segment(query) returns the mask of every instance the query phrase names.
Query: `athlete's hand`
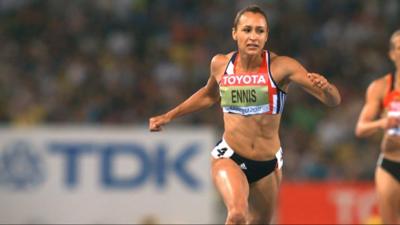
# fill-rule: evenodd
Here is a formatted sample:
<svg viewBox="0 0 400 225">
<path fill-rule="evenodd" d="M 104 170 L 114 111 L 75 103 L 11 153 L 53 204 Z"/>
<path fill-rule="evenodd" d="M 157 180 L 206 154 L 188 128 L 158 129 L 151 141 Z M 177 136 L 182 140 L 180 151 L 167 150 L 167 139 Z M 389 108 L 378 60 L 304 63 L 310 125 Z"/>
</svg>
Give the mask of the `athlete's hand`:
<svg viewBox="0 0 400 225">
<path fill-rule="evenodd" d="M 162 126 L 170 122 L 170 119 L 165 115 L 167 114 L 164 114 L 159 116 L 153 117 L 152 116 L 149 120 L 149 130 L 152 132 L 157 132 L 162 130 Z"/>
<path fill-rule="evenodd" d="M 329 83 L 325 77 L 319 74 L 315 73 L 308 73 L 307 75 L 308 79 L 312 82 L 313 86 L 314 86 L 324 91 L 328 89 L 329 87 Z"/>
<path fill-rule="evenodd" d="M 388 129 L 395 128 L 400 126 L 400 117 L 388 116 L 389 117 L 382 118 L 383 127 L 385 130 Z"/>
</svg>

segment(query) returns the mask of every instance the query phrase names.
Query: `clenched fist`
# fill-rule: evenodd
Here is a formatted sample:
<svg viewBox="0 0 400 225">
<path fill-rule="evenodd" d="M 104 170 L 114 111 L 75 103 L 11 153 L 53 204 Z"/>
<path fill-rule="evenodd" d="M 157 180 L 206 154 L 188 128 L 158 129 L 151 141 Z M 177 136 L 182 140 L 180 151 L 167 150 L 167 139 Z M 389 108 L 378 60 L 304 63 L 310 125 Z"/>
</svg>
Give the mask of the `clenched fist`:
<svg viewBox="0 0 400 225">
<path fill-rule="evenodd" d="M 329 83 L 325 77 L 316 73 L 308 73 L 307 76 L 313 84 L 313 86 L 317 87 L 323 90 L 324 90 L 328 89 L 329 85 Z"/>
<path fill-rule="evenodd" d="M 152 132 L 157 132 L 162 130 L 162 126 L 170 122 L 170 119 L 165 115 L 167 114 L 164 114 L 159 116 L 153 117 L 152 116 L 149 120 L 149 130 Z"/>
</svg>

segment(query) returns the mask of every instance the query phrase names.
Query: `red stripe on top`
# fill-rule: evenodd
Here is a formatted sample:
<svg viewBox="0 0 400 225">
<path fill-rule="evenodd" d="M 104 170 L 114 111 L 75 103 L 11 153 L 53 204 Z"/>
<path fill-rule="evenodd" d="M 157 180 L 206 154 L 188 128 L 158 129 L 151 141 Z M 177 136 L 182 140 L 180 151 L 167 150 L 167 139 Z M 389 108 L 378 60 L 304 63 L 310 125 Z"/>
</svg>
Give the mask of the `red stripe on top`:
<svg viewBox="0 0 400 225">
<path fill-rule="evenodd" d="M 274 112 L 273 113 L 274 101 L 273 96 L 276 95 L 277 95 L 277 89 L 273 87 L 272 86 L 272 80 L 270 80 L 270 74 L 268 77 L 268 82 L 269 99 L 269 105 L 270 109 L 268 113 L 269 114 L 273 114 Z M 267 72 L 270 65 L 270 61 L 266 62 L 266 58 L 265 60 L 265 64 L 264 68 Z"/>
<path fill-rule="evenodd" d="M 259 73 L 268 74 L 268 69 L 269 63 L 268 65 L 266 61 L 267 61 L 266 53 L 264 50 L 262 54 L 263 55 L 262 62 L 261 66 L 259 70 Z"/>
</svg>

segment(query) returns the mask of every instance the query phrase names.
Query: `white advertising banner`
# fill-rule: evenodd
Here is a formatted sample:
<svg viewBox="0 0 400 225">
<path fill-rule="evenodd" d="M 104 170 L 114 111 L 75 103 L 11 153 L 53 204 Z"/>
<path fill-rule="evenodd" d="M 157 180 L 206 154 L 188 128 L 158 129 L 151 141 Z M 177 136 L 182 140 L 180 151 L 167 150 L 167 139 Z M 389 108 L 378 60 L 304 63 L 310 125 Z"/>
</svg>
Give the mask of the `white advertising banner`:
<svg viewBox="0 0 400 225">
<path fill-rule="evenodd" d="M 170 128 L 158 133 L 150 133 L 144 128 L 135 129 L 131 127 L 58 127 L 8 128 L 0 128 L 0 224 L 31 223 L 94 224 L 98 223 L 115 224 L 171 223 L 193 224 L 215 223 L 215 196 L 210 174 L 210 152 L 216 141 L 215 130 L 207 128 Z"/>
</svg>

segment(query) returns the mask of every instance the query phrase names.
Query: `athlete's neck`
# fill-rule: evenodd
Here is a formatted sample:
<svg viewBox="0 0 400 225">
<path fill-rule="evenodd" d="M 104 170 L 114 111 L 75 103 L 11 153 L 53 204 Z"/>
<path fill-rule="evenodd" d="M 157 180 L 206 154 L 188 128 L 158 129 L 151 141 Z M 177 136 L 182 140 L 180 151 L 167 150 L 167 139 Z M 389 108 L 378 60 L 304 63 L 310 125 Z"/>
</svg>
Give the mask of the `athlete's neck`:
<svg viewBox="0 0 400 225">
<path fill-rule="evenodd" d="M 262 54 L 253 55 L 249 55 L 245 54 L 241 53 L 243 54 L 237 54 L 239 55 L 237 65 L 238 67 L 236 71 L 239 72 L 258 72 L 262 62 Z"/>
</svg>

